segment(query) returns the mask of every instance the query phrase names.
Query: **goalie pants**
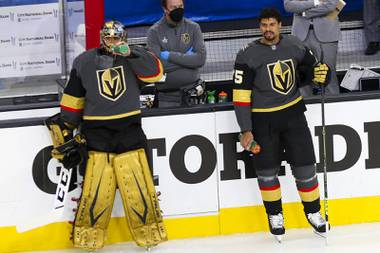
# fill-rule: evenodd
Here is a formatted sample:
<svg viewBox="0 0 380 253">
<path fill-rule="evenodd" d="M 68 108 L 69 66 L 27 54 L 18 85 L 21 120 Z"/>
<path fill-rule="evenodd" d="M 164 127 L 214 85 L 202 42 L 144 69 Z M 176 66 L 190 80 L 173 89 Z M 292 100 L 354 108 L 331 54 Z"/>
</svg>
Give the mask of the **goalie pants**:
<svg viewBox="0 0 380 253">
<path fill-rule="evenodd" d="M 312 213 L 320 211 L 320 197 L 316 172 L 314 150 L 310 132 L 304 113 L 294 115 L 286 120 L 253 121 L 253 132 L 256 140 L 261 146 L 261 152 L 253 157 L 258 178 L 258 182 L 265 208 L 268 214 L 277 214 L 282 211 L 281 194 L 280 183 L 278 179 L 278 175 L 281 165 L 283 150 L 285 150 L 285 158 L 291 166 L 292 172 L 295 179 L 297 188 L 303 204 L 305 213 Z"/>
<path fill-rule="evenodd" d="M 92 251 L 103 247 L 106 236 L 106 232 L 111 216 L 116 189 L 118 187 L 123 201 L 123 205 L 130 230 L 133 238 L 138 245 L 144 247 L 149 247 L 154 246 L 163 241 L 167 240 L 167 236 L 158 202 L 149 167 L 144 149 L 138 149 L 138 150 L 117 154 L 102 152 L 90 151 L 85 174 L 83 189 L 74 224 L 73 233 L 73 238 L 74 246 Z"/>
</svg>

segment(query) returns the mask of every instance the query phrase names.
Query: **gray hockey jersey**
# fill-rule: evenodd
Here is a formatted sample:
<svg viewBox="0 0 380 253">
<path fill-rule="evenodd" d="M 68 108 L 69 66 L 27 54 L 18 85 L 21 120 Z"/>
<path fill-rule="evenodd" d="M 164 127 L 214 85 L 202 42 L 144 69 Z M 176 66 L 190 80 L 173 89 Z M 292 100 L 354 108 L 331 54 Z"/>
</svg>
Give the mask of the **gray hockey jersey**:
<svg viewBox="0 0 380 253">
<path fill-rule="evenodd" d="M 112 120 L 126 119 L 131 116 L 138 115 L 141 113 L 139 100 L 140 90 L 140 82 L 155 82 L 161 79 L 163 74 L 163 68 L 158 58 L 148 51 L 141 47 L 131 47 L 132 56 L 126 57 L 109 55 L 102 49 L 92 49 L 85 52 L 78 56 L 74 61 L 69 80 L 64 90 L 60 105 L 62 118 L 67 122 L 77 126 L 81 121 L 98 122 L 106 122 Z"/>
<path fill-rule="evenodd" d="M 285 109 L 289 110 L 293 106 L 304 106 L 298 87 L 298 78 L 300 74 L 304 75 L 308 74 L 298 72 L 310 72 L 318 62 L 310 50 L 309 50 L 295 37 L 291 35 L 286 35 L 281 37 L 279 43 L 275 45 L 267 45 L 263 44 L 258 40 L 252 42 L 238 52 L 235 63 L 234 72 L 233 102 L 238 122 L 242 131 L 252 130 L 252 117 L 251 112 L 256 113 L 278 113 Z"/>
</svg>

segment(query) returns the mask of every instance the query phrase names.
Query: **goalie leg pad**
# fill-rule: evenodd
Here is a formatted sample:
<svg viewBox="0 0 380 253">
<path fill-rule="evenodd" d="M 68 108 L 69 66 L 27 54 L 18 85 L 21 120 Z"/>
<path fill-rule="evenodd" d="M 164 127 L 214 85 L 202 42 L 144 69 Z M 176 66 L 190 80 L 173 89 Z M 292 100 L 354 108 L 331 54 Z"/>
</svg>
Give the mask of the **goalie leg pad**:
<svg viewBox="0 0 380 253">
<path fill-rule="evenodd" d="M 90 151 L 85 173 L 83 189 L 74 224 L 73 233 L 73 238 L 74 246 L 80 248 L 92 251 L 103 247 L 106 235 L 106 230 L 110 221 L 116 189 L 116 180 L 112 164 L 112 161 L 115 155 L 102 152 L 96 152 Z"/>
<path fill-rule="evenodd" d="M 145 247 L 149 247 L 154 246 L 162 242 L 167 240 L 167 235 L 160 209 L 151 174 L 144 149 L 139 149 L 134 151 L 130 151 L 116 156 L 114 159 L 114 163 L 117 182 L 122 198 L 127 220 L 133 237 L 138 246 Z"/>
</svg>

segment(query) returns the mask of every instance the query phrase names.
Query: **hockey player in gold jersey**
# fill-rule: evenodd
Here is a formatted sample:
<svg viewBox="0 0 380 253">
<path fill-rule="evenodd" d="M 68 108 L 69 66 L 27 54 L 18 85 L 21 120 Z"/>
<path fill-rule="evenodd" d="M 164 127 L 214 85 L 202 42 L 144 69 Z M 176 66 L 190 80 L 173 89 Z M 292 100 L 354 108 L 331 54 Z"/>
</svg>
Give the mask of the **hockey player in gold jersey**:
<svg viewBox="0 0 380 253">
<path fill-rule="evenodd" d="M 121 23 L 116 21 L 105 22 L 101 32 L 101 47 L 84 52 L 74 60 L 72 69 L 60 103 L 61 113 L 52 120 L 48 121 L 48 126 L 52 133 L 55 148 L 53 154 L 63 162 L 71 166 L 83 158 L 83 154 L 77 152 L 75 147 L 79 146 L 83 147 L 83 138 L 76 138 L 71 143 L 73 130 L 80 128 L 80 134 L 85 140 L 88 157 L 85 171 L 83 188 L 73 227 L 73 240 L 74 246 L 91 251 L 104 247 L 107 227 L 110 220 L 116 189 L 120 191 L 127 220 L 133 238 L 139 246 L 149 248 L 167 240 L 167 236 L 157 198 L 146 153 L 147 140 L 141 126 L 141 116 L 139 96 L 142 84 L 156 82 L 162 78 L 163 70 L 160 60 L 153 54 L 140 46 L 129 46 L 127 42 L 127 31 Z M 66 144 L 77 143 L 69 153 Z"/>
</svg>

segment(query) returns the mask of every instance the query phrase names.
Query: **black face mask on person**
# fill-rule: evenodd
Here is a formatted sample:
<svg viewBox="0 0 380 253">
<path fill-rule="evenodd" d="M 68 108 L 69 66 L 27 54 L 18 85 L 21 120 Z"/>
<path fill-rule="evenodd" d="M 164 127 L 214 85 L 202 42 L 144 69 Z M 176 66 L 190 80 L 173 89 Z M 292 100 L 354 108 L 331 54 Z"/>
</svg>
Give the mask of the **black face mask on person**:
<svg viewBox="0 0 380 253">
<path fill-rule="evenodd" d="M 177 8 L 169 12 L 169 16 L 173 21 L 177 23 L 181 21 L 184 15 L 184 8 Z"/>
</svg>

